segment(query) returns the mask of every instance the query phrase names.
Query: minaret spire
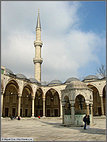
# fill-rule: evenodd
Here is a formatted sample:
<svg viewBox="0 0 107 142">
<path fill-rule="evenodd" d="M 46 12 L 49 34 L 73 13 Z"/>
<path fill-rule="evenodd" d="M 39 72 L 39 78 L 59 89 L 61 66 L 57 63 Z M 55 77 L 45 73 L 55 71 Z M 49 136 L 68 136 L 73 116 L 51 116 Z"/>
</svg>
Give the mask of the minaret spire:
<svg viewBox="0 0 107 142">
<path fill-rule="evenodd" d="M 36 29 L 39 28 L 41 29 L 40 17 L 39 8 L 38 10 L 38 15 L 37 22 Z"/>
<path fill-rule="evenodd" d="M 36 27 L 36 40 L 34 41 L 35 53 L 35 58 L 33 58 L 33 60 L 35 67 L 35 79 L 40 82 L 41 82 L 41 65 L 43 61 L 41 57 L 41 48 L 43 44 L 41 40 L 41 26 L 40 19 L 39 8 L 38 10 L 37 24 Z"/>
</svg>

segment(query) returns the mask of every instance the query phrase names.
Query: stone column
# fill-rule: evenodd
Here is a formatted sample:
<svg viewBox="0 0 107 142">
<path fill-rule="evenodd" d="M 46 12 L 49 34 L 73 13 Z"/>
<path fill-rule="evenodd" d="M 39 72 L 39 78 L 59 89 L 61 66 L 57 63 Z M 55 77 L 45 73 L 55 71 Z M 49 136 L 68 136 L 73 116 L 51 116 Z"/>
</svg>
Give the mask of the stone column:
<svg viewBox="0 0 107 142">
<path fill-rule="evenodd" d="M 21 100 L 21 95 L 18 95 L 18 116 L 20 116 L 20 112 Z"/>
<path fill-rule="evenodd" d="M 101 101 L 101 110 L 103 116 L 104 114 L 104 110 L 103 101 L 103 97 L 104 96 L 100 95 Z"/>
<path fill-rule="evenodd" d="M 65 107 L 66 106 L 62 105 L 62 124 L 64 124 L 64 117 L 65 111 Z"/>
<path fill-rule="evenodd" d="M 93 122 L 93 104 L 90 104 L 91 114 L 92 120 L 92 124 Z"/>
<path fill-rule="evenodd" d="M 34 117 L 34 101 L 35 97 L 33 95 L 32 97 L 32 117 Z"/>
<path fill-rule="evenodd" d="M 89 115 L 89 104 L 86 104 L 87 108 L 87 115 Z"/>
<path fill-rule="evenodd" d="M 45 117 L 45 98 L 43 98 L 43 117 Z"/>
<path fill-rule="evenodd" d="M 62 109 L 62 105 L 61 96 L 60 98 L 60 116 L 62 119 L 62 112 L 63 114 Z"/>
<path fill-rule="evenodd" d="M 74 107 L 74 103 L 71 103 L 71 123 L 74 124 L 75 122 L 75 112 Z"/>
<path fill-rule="evenodd" d="M 1 91 L 1 118 L 3 115 L 3 91 Z"/>
</svg>

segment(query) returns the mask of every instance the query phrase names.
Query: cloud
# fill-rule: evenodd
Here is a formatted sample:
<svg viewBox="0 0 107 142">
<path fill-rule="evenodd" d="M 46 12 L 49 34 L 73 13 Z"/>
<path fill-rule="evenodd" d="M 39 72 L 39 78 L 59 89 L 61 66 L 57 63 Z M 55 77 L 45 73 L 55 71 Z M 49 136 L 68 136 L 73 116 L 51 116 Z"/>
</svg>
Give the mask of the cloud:
<svg viewBox="0 0 107 142">
<path fill-rule="evenodd" d="M 79 69 L 85 66 L 91 62 L 99 63 L 99 59 L 95 51 L 98 47 L 100 50 L 100 48 L 104 40 L 105 39 L 89 31 L 85 32 L 80 30 L 81 20 L 78 16 L 78 11 L 81 7 L 81 3 L 79 2 L 39 2 L 24 2 L 2 2 L 2 9 L 1 14 L 2 24 L 1 22 L 2 30 L 2 45 L 1 49 L 2 53 L 1 63 L 12 70 L 15 74 L 20 72 L 29 78 L 34 76 L 34 68 L 33 59 L 35 55 L 35 49 L 33 43 L 36 38 L 35 27 L 36 27 L 37 9 L 40 8 L 40 13 L 42 29 L 42 39 L 43 43 L 42 52 L 43 61 L 42 68 L 42 81 L 50 81 L 54 79 L 58 79 L 64 82 L 68 78 L 72 76 L 79 77 Z M 36 15 L 35 13 L 36 10 Z"/>
<path fill-rule="evenodd" d="M 15 73 L 21 73 L 27 75 L 29 74 L 30 76 L 30 71 L 32 76 L 33 64 L 33 59 L 32 59 L 34 56 L 34 50 L 35 52 L 32 41 L 34 40 L 34 35 L 31 33 L 22 32 L 16 31 L 18 32 L 11 33 L 9 37 L 7 39 L 7 43 L 2 42 L 2 47 L 5 47 L 1 49 L 2 55 L 2 61 L 1 59 L 2 64 L 6 65 L 8 69 L 9 68 Z M 5 48 L 7 44 L 8 48 Z M 31 67 L 32 65 L 32 69 Z"/>
</svg>

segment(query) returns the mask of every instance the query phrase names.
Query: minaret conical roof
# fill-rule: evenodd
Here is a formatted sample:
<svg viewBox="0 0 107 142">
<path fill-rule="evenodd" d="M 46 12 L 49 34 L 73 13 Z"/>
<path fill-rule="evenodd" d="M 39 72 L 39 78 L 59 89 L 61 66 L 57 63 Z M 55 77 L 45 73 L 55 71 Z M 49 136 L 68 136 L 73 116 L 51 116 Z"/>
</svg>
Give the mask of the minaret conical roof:
<svg viewBox="0 0 107 142">
<path fill-rule="evenodd" d="M 40 17 L 39 9 L 38 8 L 38 13 L 37 22 L 36 29 L 39 28 L 41 28 Z"/>
</svg>

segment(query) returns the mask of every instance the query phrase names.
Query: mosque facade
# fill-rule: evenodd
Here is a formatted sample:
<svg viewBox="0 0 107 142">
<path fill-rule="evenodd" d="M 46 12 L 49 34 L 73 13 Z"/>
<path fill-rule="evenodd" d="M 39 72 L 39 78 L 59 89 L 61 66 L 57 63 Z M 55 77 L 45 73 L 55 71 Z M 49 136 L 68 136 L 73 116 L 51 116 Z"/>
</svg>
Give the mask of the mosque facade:
<svg viewBox="0 0 107 142">
<path fill-rule="evenodd" d="M 43 43 L 42 44 L 41 37 L 41 26 L 39 13 L 38 13 L 36 29 L 36 39 L 34 42 L 35 52 L 35 56 L 33 59 L 35 71 L 35 77 L 33 78 L 28 78 L 22 74 L 14 74 L 11 70 L 1 66 L 1 117 L 19 116 L 24 117 L 31 117 L 33 118 L 38 116 L 45 117 L 61 117 L 61 119 L 64 115 L 73 113 L 74 114 L 91 114 L 94 116 L 101 116 L 106 114 L 105 106 L 106 90 L 106 79 L 104 78 L 98 78 L 98 77 L 94 75 L 90 75 L 84 78 L 84 80 L 80 81 L 79 79 L 72 77 L 68 79 L 63 83 L 59 80 L 54 80 L 47 84 L 41 82 L 41 67 L 43 60 L 41 57 L 41 51 Z"/>
</svg>

